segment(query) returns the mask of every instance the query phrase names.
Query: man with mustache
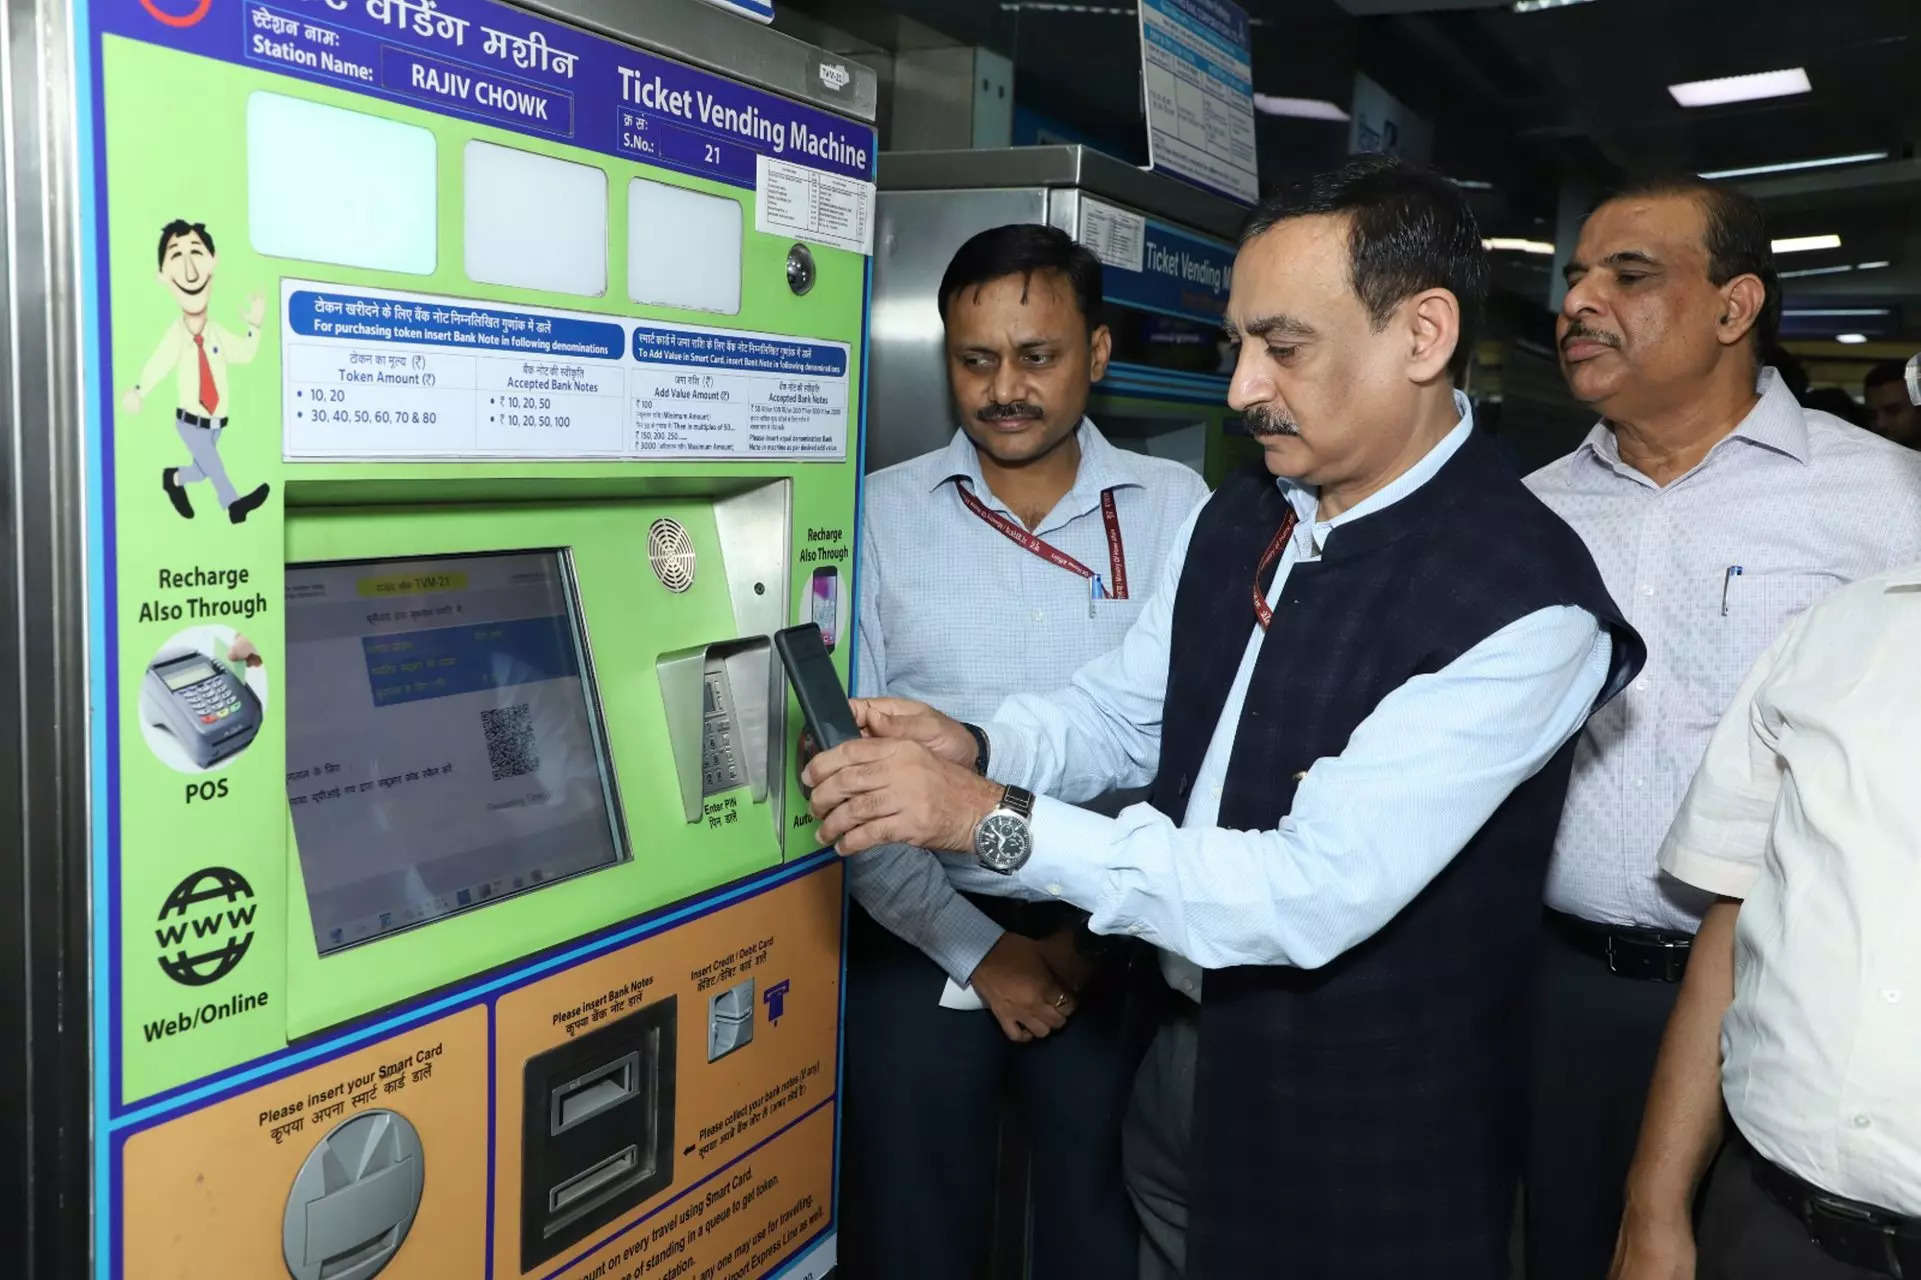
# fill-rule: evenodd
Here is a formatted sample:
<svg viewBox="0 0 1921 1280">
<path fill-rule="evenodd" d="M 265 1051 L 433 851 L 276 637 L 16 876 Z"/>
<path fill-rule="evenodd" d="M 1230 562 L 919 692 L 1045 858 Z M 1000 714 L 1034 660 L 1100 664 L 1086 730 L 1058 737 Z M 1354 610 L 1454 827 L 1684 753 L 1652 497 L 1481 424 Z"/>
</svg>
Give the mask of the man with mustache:
<svg viewBox="0 0 1921 1280">
<path fill-rule="evenodd" d="M 1543 950 L 1535 981 L 1530 1155 L 1526 1177 L 1528 1274 L 1563 1280 L 1597 1280 L 1606 1274 L 1623 1212 L 1622 1188 L 1663 1029 L 1710 895 L 1661 872 L 1656 855 L 1714 728 L 1750 666 L 1791 617 L 1839 585 L 1921 557 L 1921 458 L 1823 412 L 1805 410 L 1758 354 L 1774 344 L 1782 303 L 1768 232 L 1757 204 L 1735 191 L 1690 178 L 1637 184 L 1602 204 L 1587 220 L 1566 269 L 1569 288 L 1557 321 L 1561 363 L 1571 394 L 1603 415 L 1578 449 L 1528 478 L 1528 486 L 1583 536 L 1613 597 L 1649 645 L 1641 679 L 1583 730 L 1548 879 Z"/>
<path fill-rule="evenodd" d="M 204 224 L 175 219 L 161 229 L 158 252 L 158 279 L 180 308 L 180 319 L 168 327 L 136 383 L 123 397 L 123 411 L 130 417 L 138 414 L 146 397 L 171 376 L 176 431 L 189 456 L 190 466 L 162 470 L 162 487 L 174 509 L 183 519 L 195 516 L 185 486 L 205 480 L 211 483 L 217 499 L 232 523 L 239 524 L 266 500 L 270 487 L 263 483 L 241 496 L 229 479 L 217 448 L 228 423 L 228 366 L 249 363 L 256 354 L 265 301 L 257 295 L 248 300 L 245 336 L 237 336 L 209 316 L 210 292 L 217 264 L 213 238 Z"/>
<path fill-rule="evenodd" d="M 868 737 L 820 755 L 806 769 L 823 837 L 850 855 L 891 840 L 973 856 L 1009 897 L 1067 901 L 1089 910 L 1094 931 L 1154 942 L 1178 992 L 1138 1078 L 1125 1133 L 1126 1174 L 1143 1219 L 1142 1276 L 1232 1280 L 1275 1273 L 1354 1280 L 1495 1280 L 1502 1275 L 1522 1136 L 1512 1098 L 1525 1081 L 1525 984 L 1538 930 L 1538 897 L 1579 725 L 1638 671 L 1642 653 L 1575 534 L 1519 484 L 1453 387 L 1486 289 L 1488 263 L 1470 207 L 1449 180 L 1374 155 L 1303 183 L 1257 207 L 1246 228 L 1234 270 L 1227 320 L 1240 345 L 1228 398 L 1263 443 L 1266 465 L 1234 474 L 1192 519 L 1126 641 L 1053 694 L 1013 696 L 976 732 L 916 702 L 883 698 L 855 704 Z M 1150 801 L 1108 818 L 1068 802 L 1152 779 Z"/>
<path fill-rule="evenodd" d="M 1094 944 L 1081 915 L 1063 903 L 1019 903 L 982 896 L 979 869 L 944 869 L 920 851 L 893 847 L 848 863 L 853 899 L 848 950 L 841 1268 L 850 1278 L 970 1280 L 987 1262 L 1001 1100 L 1013 1094 L 1033 1158 L 1032 1272 L 1052 1280 L 1107 1280 L 1132 1272 L 1138 1234 L 1120 1177 L 1120 1116 L 1149 1026 L 1130 996 L 1129 958 Z M 1092 385 L 1104 374 L 1111 338 L 1101 319 L 1101 262 L 1059 229 L 1022 223 L 981 232 L 958 249 L 937 289 L 957 431 L 948 447 L 869 476 L 863 499 L 856 676 L 860 690 L 923 699 L 957 716 L 982 719 L 1009 693 L 1053 688 L 1127 634 L 1181 524 L 1207 494 L 1200 476 L 1179 464 L 1116 449 L 1084 414 Z"/>
</svg>

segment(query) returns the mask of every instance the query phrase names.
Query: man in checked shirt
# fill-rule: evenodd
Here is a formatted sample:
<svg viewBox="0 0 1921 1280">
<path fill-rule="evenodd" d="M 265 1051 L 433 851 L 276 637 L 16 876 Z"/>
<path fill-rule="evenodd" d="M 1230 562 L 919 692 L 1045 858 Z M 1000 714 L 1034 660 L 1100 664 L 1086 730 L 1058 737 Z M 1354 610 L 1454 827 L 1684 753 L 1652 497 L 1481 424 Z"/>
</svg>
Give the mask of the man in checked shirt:
<svg viewBox="0 0 1921 1280">
<path fill-rule="evenodd" d="M 1015 1096 L 1033 1157 L 1032 1274 L 1051 1280 L 1112 1280 L 1135 1273 L 1137 1230 L 1121 1179 L 1120 1122 L 1150 1025 L 1131 1000 L 1127 956 L 1097 947 L 1080 913 L 1063 903 L 1018 903 L 966 892 L 992 874 L 893 845 L 852 860 L 847 1000 L 841 1268 L 852 1279 L 972 1280 L 987 1259 L 1001 1096 Z M 1116 449 L 1084 414 L 1091 386 L 1105 371 L 1111 336 L 1101 321 L 1101 264 L 1091 252 L 1050 226 L 1010 225 L 980 233 L 958 250 L 938 290 L 954 409 L 961 426 L 948 447 L 869 476 L 863 502 L 856 680 L 861 693 L 922 699 L 960 718 L 982 719 L 1010 693 L 1052 689 L 1127 634 L 1183 521 L 1207 495 L 1201 477 L 1177 463 Z"/>
<path fill-rule="evenodd" d="M 1624 1182 L 1663 1029 L 1710 895 L 1661 872 L 1655 858 L 1714 729 L 1751 666 L 1791 618 L 1838 586 L 1921 558 L 1921 457 L 1822 412 L 1804 410 L 1757 354 L 1774 341 L 1782 309 L 1768 232 L 1756 203 L 1731 190 L 1689 178 L 1641 183 L 1606 201 L 1588 219 L 1566 269 L 1569 289 L 1556 326 L 1563 372 L 1573 395 L 1603 415 L 1580 448 L 1528 478 L 1528 486 L 1583 537 L 1613 597 L 1648 645 L 1648 663 L 1628 692 L 1595 715 L 1582 731 L 1546 888 L 1546 939 L 1535 986 L 1530 1150 L 1526 1175 L 1528 1276 L 1598 1280 L 1607 1273 L 1622 1215 Z"/>
</svg>

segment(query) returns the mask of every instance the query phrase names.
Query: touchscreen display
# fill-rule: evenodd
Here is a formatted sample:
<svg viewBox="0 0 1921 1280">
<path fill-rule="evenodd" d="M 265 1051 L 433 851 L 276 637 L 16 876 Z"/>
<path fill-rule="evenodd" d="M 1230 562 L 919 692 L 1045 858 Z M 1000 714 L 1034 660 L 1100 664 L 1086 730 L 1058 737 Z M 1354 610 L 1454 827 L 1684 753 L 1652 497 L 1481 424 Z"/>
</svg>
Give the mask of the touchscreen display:
<svg viewBox="0 0 1921 1280">
<path fill-rule="evenodd" d="M 560 551 L 288 565 L 287 790 L 316 945 L 325 954 L 621 861 L 627 855 L 568 565 Z"/>
</svg>

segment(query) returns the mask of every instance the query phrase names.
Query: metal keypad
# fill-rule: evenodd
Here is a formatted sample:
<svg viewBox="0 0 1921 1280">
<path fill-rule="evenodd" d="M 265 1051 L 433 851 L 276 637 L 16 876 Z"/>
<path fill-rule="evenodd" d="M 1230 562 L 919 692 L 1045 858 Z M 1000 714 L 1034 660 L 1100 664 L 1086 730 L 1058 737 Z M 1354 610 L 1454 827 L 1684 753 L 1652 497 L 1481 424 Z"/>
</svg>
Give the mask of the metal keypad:
<svg viewBox="0 0 1921 1280">
<path fill-rule="evenodd" d="M 702 742 L 702 794 L 711 796 L 743 786 L 745 777 L 737 754 L 730 693 L 723 670 L 716 668 L 704 672 L 705 685 Z"/>
</svg>

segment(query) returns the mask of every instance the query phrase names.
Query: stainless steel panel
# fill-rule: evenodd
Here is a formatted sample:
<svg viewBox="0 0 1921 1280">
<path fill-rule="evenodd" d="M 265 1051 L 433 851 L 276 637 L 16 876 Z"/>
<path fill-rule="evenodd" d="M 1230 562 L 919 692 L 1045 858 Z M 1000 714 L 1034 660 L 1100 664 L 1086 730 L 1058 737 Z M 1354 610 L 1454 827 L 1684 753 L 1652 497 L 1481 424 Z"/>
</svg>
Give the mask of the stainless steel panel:
<svg viewBox="0 0 1921 1280">
<path fill-rule="evenodd" d="M 870 472 L 945 446 L 956 426 L 947 380 L 943 328 L 937 302 L 938 284 L 955 251 L 973 234 L 1008 223 L 1046 221 L 1046 189 L 882 191 L 877 200 L 877 234 L 869 330 L 870 356 L 865 465 Z"/>
<path fill-rule="evenodd" d="M 4 307 L 0 319 L 0 582 L 0 811 L 0 1099 L 0 1240 L 7 1241 L 12 1274 L 35 1280 L 86 1274 L 89 1255 L 89 1114 L 88 653 L 85 550 L 85 440 L 77 258 L 78 212 L 71 6 L 56 0 L 7 0 L 0 12 L 0 197 L 9 213 L 0 253 Z"/>
<path fill-rule="evenodd" d="M 877 80 L 874 70 L 841 54 L 822 49 L 697 0 L 513 0 L 522 7 L 771 91 L 790 96 L 871 124 L 876 118 Z"/>
<path fill-rule="evenodd" d="M 1236 240 L 1247 212 L 1244 207 L 1162 173 L 1140 169 L 1083 145 L 1059 145 L 976 150 L 883 152 L 879 158 L 879 183 L 886 191 L 965 190 L 1072 187 L 1123 204 L 1136 211 L 1228 241 Z"/>
<path fill-rule="evenodd" d="M 792 482 L 782 479 L 718 500 L 713 511 L 737 632 L 744 636 L 767 636 L 788 624 L 791 589 Z M 787 699 L 784 671 L 769 650 L 761 654 L 758 682 L 765 695 L 759 715 L 765 747 L 754 767 L 760 776 L 754 798 L 766 795 L 777 844 L 784 849 L 787 830 L 785 803 L 787 724 Z M 753 673 L 741 673 L 740 679 L 753 679 Z M 736 696 L 748 687 L 736 684 Z"/>
</svg>

